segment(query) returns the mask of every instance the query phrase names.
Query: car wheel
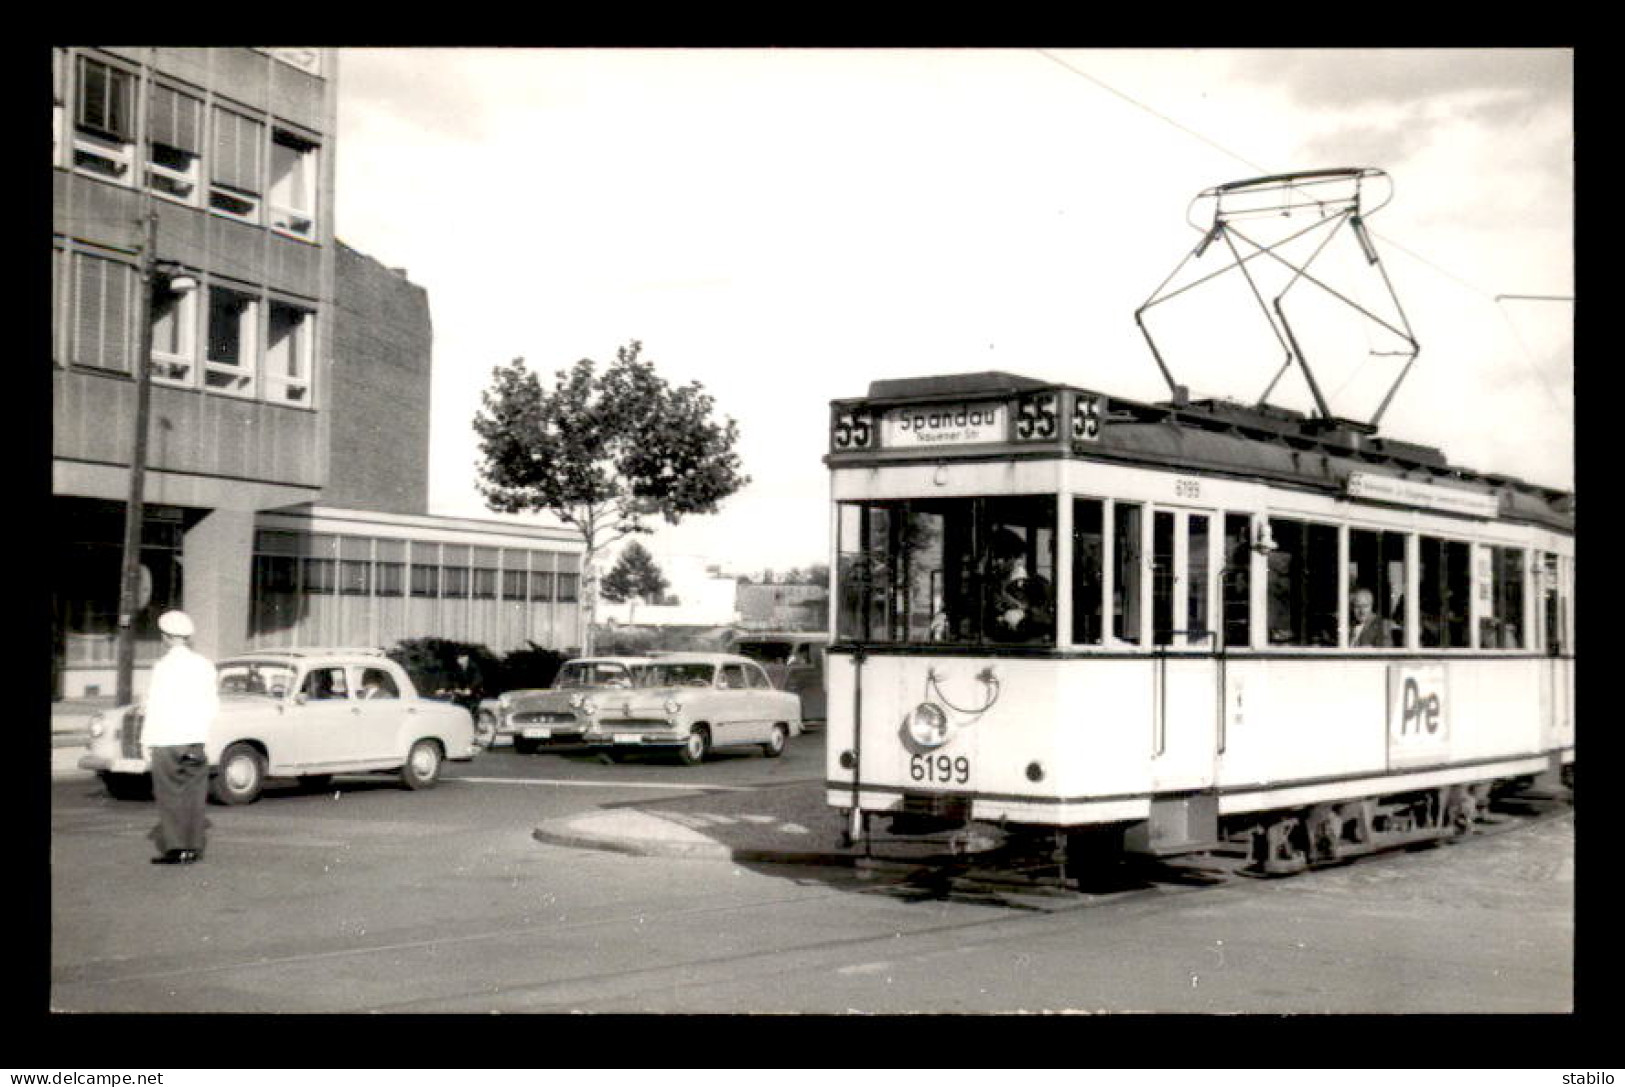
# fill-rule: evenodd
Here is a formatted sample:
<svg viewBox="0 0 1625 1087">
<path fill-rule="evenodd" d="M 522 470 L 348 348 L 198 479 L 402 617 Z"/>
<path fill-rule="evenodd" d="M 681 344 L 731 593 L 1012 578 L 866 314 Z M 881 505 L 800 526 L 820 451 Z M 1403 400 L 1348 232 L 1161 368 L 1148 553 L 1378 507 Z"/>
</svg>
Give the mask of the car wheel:
<svg viewBox="0 0 1625 1087">
<path fill-rule="evenodd" d="M 400 772 L 401 779 L 406 788 L 416 790 L 431 788 L 438 782 L 442 761 L 441 749 L 434 740 L 423 739 L 414 743 Z"/>
<path fill-rule="evenodd" d="M 109 795 L 114 799 L 122 801 L 136 801 L 151 800 L 153 796 L 151 779 L 149 775 L 102 772 L 99 776 Z"/>
<path fill-rule="evenodd" d="M 512 742 L 515 753 L 528 755 L 536 753 L 540 746 L 537 741 L 516 735 Z"/>
<path fill-rule="evenodd" d="M 497 723 L 495 716 L 488 711 L 482 711 L 478 716 L 476 724 L 476 745 L 483 749 L 487 749 L 494 745 Z"/>
<path fill-rule="evenodd" d="M 250 744 L 239 742 L 231 745 L 222 753 L 219 764 L 211 781 L 210 793 L 215 801 L 223 805 L 249 805 L 259 798 L 265 781 L 266 765 L 263 755 Z"/>
<path fill-rule="evenodd" d="M 703 762 L 710 752 L 711 740 L 708 728 L 704 726 L 694 726 L 686 738 L 683 747 L 679 749 L 679 758 L 684 765 L 695 765 Z"/>
<path fill-rule="evenodd" d="M 765 757 L 774 758 L 780 757 L 785 751 L 788 740 L 788 727 L 782 723 L 776 723 L 773 727 L 770 740 L 762 745 Z"/>
</svg>

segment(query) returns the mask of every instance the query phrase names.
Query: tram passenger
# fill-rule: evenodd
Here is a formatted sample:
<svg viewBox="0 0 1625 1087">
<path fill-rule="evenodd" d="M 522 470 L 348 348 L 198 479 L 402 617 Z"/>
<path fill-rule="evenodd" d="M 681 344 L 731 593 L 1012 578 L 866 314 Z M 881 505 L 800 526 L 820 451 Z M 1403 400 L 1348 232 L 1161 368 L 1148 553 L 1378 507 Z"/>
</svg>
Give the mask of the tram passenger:
<svg viewBox="0 0 1625 1087">
<path fill-rule="evenodd" d="M 1377 614 L 1374 608 L 1374 594 L 1368 589 L 1361 587 L 1354 590 L 1350 598 L 1352 617 L 1350 636 L 1350 645 L 1354 647 L 1390 647 L 1393 643 L 1393 632 L 1395 625 L 1389 620 Z"/>
</svg>

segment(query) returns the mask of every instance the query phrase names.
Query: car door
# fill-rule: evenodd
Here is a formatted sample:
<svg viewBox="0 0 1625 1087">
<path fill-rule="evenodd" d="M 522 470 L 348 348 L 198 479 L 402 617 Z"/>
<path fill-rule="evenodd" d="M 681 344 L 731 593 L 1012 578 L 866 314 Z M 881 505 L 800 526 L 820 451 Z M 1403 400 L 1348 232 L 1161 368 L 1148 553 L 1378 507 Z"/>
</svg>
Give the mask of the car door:
<svg viewBox="0 0 1625 1087">
<path fill-rule="evenodd" d="M 725 663 L 717 669 L 716 692 L 714 697 L 717 708 L 712 728 L 714 743 L 730 745 L 754 742 L 755 738 L 752 717 L 753 696 L 749 688 L 744 665 L 740 663 Z"/>
<path fill-rule="evenodd" d="M 798 695 L 801 702 L 801 714 L 804 719 L 821 720 L 825 715 L 825 693 L 822 663 L 822 645 L 802 640 L 793 646 L 787 659 L 784 689 Z"/>
<path fill-rule="evenodd" d="M 401 736 L 401 726 L 405 708 L 398 683 L 388 669 L 376 666 L 354 665 L 350 669 L 354 694 L 350 708 L 354 721 L 354 757 L 359 760 L 387 763 L 405 758 L 407 737 Z"/>
<path fill-rule="evenodd" d="M 785 693 L 776 689 L 763 668 L 755 663 L 743 665 L 749 700 L 748 725 L 750 738 L 762 742 L 769 738 L 773 724 L 783 716 L 779 711 L 778 700 L 775 696 Z"/>
<path fill-rule="evenodd" d="M 293 724 L 293 764 L 301 769 L 342 767 L 358 761 L 362 747 L 359 724 L 350 695 L 350 681 L 344 666 L 318 664 L 307 669 L 287 713 Z M 273 751 L 273 760 L 281 762 Z"/>
</svg>

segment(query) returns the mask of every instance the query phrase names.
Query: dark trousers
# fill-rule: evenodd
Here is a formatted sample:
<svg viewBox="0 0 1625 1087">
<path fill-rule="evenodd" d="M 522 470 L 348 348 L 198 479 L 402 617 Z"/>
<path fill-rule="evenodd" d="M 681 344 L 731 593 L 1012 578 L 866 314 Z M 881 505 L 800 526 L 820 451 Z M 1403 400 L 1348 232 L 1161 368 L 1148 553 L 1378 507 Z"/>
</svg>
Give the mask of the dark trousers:
<svg viewBox="0 0 1625 1087">
<path fill-rule="evenodd" d="M 154 796 L 158 810 L 159 822 L 152 835 L 160 853 L 183 849 L 202 852 L 205 840 L 205 805 L 209 776 L 209 771 L 203 743 L 186 745 L 152 747 L 151 752 L 151 768 Z"/>
</svg>

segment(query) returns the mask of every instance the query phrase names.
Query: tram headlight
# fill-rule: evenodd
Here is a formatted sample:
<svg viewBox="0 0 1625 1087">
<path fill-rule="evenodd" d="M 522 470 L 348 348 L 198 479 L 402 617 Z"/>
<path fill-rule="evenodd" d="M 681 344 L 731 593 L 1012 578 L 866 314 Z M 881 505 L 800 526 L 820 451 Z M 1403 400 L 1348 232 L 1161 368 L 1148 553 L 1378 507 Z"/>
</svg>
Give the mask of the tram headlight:
<svg viewBox="0 0 1625 1087">
<path fill-rule="evenodd" d="M 948 739 L 948 723 L 946 715 L 940 706 L 930 702 L 921 702 L 911 713 L 907 721 L 908 734 L 913 741 L 923 747 L 938 747 Z"/>
</svg>

